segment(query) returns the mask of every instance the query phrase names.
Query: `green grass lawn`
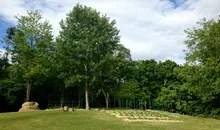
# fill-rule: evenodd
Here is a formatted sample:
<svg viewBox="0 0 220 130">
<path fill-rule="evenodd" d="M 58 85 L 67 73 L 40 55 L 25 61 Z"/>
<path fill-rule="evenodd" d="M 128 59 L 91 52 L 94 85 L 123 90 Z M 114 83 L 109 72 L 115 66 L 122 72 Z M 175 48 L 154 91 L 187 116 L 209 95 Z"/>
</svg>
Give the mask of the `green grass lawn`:
<svg viewBox="0 0 220 130">
<path fill-rule="evenodd" d="M 78 111 L 71 112 L 49 111 L 42 111 L 22 113 L 0 113 L 0 129 L 3 130 L 220 130 L 220 120 L 211 119 L 195 117 L 179 115 L 177 114 L 182 121 L 185 121 L 180 123 L 148 122 L 127 122 L 123 120 L 104 112 L 98 111 L 92 111 L 76 110 Z"/>
</svg>

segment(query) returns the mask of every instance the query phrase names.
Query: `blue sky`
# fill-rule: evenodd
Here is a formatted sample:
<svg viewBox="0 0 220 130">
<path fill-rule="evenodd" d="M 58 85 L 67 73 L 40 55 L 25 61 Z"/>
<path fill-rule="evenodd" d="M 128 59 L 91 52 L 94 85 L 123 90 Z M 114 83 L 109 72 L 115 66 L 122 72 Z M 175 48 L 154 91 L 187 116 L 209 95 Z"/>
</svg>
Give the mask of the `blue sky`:
<svg viewBox="0 0 220 130">
<path fill-rule="evenodd" d="M 173 3 L 175 9 L 179 7 L 180 6 L 181 6 L 186 3 L 186 0 L 168 0 Z"/>
<path fill-rule="evenodd" d="M 121 43 L 131 50 L 132 58 L 135 59 L 154 59 L 163 61 L 169 59 L 176 61 L 178 63 L 184 63 L 184 56 L 183 50 L 187 48 L 183 44 L 186 39 L 185 29 L 197 26 L 196 22 L 205 17 L 208 19 L 217 19 L 220 13 L 220 0 L 1 0 L 0 9 L 0 38 L 1 40 L 7 28 L 16 25 L 17 21 L 13 17 L 18 14 L 25 15 L 27 10 L 33 10 L 38 9 L 42 14 L 45 19 L 49 20 L 53 27 L 53 34 L 57 36 L 60 28 L 59 25 L 60 20 L 65 18 L 65 15 L 72 9 L 75 4 L 79 2 L 82 4 L 95 8 L 103 14 L 106 14 L 117 21 L 117 26 L 120 31 L 121 39 Z"/>
</svg>

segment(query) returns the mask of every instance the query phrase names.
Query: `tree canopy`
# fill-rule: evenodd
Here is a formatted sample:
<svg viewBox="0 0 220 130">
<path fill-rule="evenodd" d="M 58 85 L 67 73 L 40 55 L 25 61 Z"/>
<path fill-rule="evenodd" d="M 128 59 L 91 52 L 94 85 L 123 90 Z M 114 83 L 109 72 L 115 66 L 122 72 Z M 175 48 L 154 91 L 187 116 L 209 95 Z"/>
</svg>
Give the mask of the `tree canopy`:
<svg viewBox="0 0 220 130">
<path fill-rule="evenodd" d="M 217 116 L 220 114 L 219 104 L 220 98 L 220 50 L 220 40 L 219 36 L 220 32 L 220 20 L 209 20 L 203 19 L 198 22 L 199 27 L 185 30 L 187 37 L 184 44 L 188 47 L 185 51 L 186 55 L 186 64 L 180 65 L 171 60 L 159 61 L 155 59 L 137 60 L 132 60 L 130 50 L 123 45 L 120 41 L 120 34 L 116 25 L 116 21 L 94 9 L 90 7 L 76 4 L 73 8 L 60 23 L 60 31 L 58 36 L 54 37 L 52 33 L 52 27 L 46 19 L 46 22 L 38 11 L 28 11 L 27 16 L 20 15 L 16 16 L 18 24 L 14 27 L 8 28 L 6 34 L 4 41 L 6 44 L 6 54 L 0 58 L 0 111 L 17 111 L 21 104 L 25 101 L 34 101 L 39 102 L 41 109 L 53 107 L 62 107 L 66 105 L 73 107 L 84 108 L 88 110 L 92 107 L 120 108 L 141 109 L 152 109 L 163 110 L 193 115 L 199 114 Z"/>
</svg>

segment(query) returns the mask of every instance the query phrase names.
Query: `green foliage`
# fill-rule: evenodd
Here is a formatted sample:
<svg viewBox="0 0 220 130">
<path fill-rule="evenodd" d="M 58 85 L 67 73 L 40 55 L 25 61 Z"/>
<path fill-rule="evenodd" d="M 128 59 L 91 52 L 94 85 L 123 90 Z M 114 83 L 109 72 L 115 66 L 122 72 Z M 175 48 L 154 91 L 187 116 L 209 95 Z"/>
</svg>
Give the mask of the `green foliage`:
<svg viewBox="0 0 220 130">
<path fill-rule="evenodd" d="M 37 11 L 26 12 L 29 14 L 26 16 L 16 16 L 16 18 L 18 22 L 17 26 L 8 30 L 8 34 L 5 38 L 5 41 L 8 45 L 6 49 L 7 53 L 11 55 L 12 64 L 9 68 L 11 76 L 14 77 L 21 77 L 25 82 L 26 80 L 27 95 L 27 99 L 25 100 L 29 100 L 31 85 L 32 80 L 36 80 L 37 79 L 39 75 L 47 75 L 47 74 L 49 70 L 48 66 L 51 59 L 52 48 L 53 44 L 52 42 L 53 38 L 52 33 L 52 28 L 47 21 L 42 22 L 42 18 L 41 14 Z"/>
<path fill-rule="evenodd" d="M 118 36 L 119 32 L 115 26 L 116 22 L 114 20 L 110 22 L 110 18 L 105 15 L 102 15 L 97 11 L 89 7 L 77 4 L 69 14 L 67 14 L 66 20 L 62 20 L 60 23 L 61 29 L 60 34 L 57 39 L 57 49 L 58 67 L 61 73 L 60 73 L 59 77 L 64 80 L 65 86 L 68 86 L 74 83 L 81 82 L 85 84 L 84 87 L 87 93 L 89 87 L 90 88 L 93 87 L 98 79 L 101 84 L 105 82 L 107 83 L 112 81 L 114 77 L 105 72 L 115 66 L 108 66 L 109 61 L 115 61 L 114 54 L 118 55 L 119 58 L 121 53 L 119 49 L 118 51 L 119 45 L 120 37 Z M 108 78 L 101 79 L 105 76 Z M 87 104 L 89 102 L 86 100 Z"/>
<path fill-rule="evenodd" d="M 219 40 L 220 40 L 218 36 L 220 32 L 220 21 L 218 20 L 211 20 L 207 21 L 206 19 L 202 19 L 198 24 L 200 25 L 200 28 L 194 28 L 190 30 L 189 29 L 186 31 L 188 38 L 185 43 L 188 47 L 188 51 L 186 53 L 186 59 L 188 63 L 194 65 L 194 73 L 187 73 L 193 78 L 188 80 L 190 84 L 190 86 L 194 86 L 196 88 L 197 92 L 196 96 L 200 99 L 199 101 L 200 105 L 197 106 L 198 111 L 202 112 L 206 114 L 209 114 L 211 110 L 210 108 L 215 109 L 217 109 L 219 106 L 217 102 L 219 100 L 219 96 L 218 96 L 220 91 L 219 87 L 220 83 L 219 77 L 220 77 L 219 73 L 220 67 L 219 69 L 220 53 L 218 48 L 220 47 Z"/>
<path fill-rule="evenodd" d="M 206 19 L 203 19 L 197 23 L 200 25 L 200 28 L 195 28 L 186 30 L 187 36 L 188 39 L 185 42 L 186 46 L 187 44 L 188 49 L 186 52 L 186 58 L 188 62 L 204 64 L 208 63 L 211 61 L 218 61 L 220 53 L 219 49 L 218 49 L 220 46 L 219 44 L 220 38 L 216 36 L 218 36 L 220 32 L 219 33 L 220 22 L 219 20 L 215 21 L 213 20 L 207 21 Z"/>
<path fill-rule="evenodd" d="M 8 61 L 6 57 L 0 57 L 0 80 L 8 77 L 8 73 L 7 69 L 9 66 L 9 65 Z"/>
<path fill-rule="evenodd" d="M 185 51 L 187 64 L 180 65 L 170 60 L 163 61 L 145 60 L 132 61 L 129 49 L 124 46 L 120 42 L 119 30 L 116 27 L 116 21 L 102 14 L 93 8 L 76 4 L 72 10 L 67 14 L 65 19 L 60 22 L 61 29 L 59 34 L 56 39 L 53 39 L 52 32 L 52 28 L 48 21 L 43 21 L 41 14 L 37 11 L 28 12 L 26 17 L 18 15 L 16 18 L 18 22 L 17 26 L 7 29 L 6 35 L 4 40 L 6 44 L 6 53 L 0 60 L 0 106 L 4 106 L 16 108 L 23 102 L 25 89 L 24 85 L 26 85 L 26 99 L 28 102 L 31 89 L 33 94 L 32 99 L 40 103 L 45 108 L 49 106 L 54 100 L 56 106 L 65 104 L 64 100 L 71 100 L 72 106 L 84 107 L 89 108 L 89 102 L 94 107 L 103 107 L 103 106 L 132 108 L 157 109 L 194 115 L 199 114 L 217 116 L 219 115 L 220 99 L 220 50 L 220 40 L 219 36 L 220 32 L 220 20 L 202 20 L 198 23 L 199 27 L 186 30 L 187 38 L 184 44 L 189 48 Z M 2 109 L 0 107 L 0 111 L 7 111 L 6 108 Z M 85 94 L 81 92 L 85 89 Z"/>
<path fill-rule="evenodd" d="M 115 28 L 115 21 L 111 21 L 108 17 L 99 15 L 100 13 L 93 9 L 89 7 L 84 6 L 77 4 L 71 12 L 67 16 L 66 21 L 62 20 L 60 23 L 61 29 L 59 37 L 57 39 L 57 53 L 59 59 L 63 59 L 60 62 L 60 66 L 61 70 L 68 67 L 68 71 L 61 71 L 66 74 L 61 73 L 60 77 L 66 80 L 72 80 L 77 79 L 84 82 L 85 78 L 92 82 L 93 77 L 93 73 L 97 72 L 96 70 L 101 66 L 103 62 L 105 62 L 108 57 L 113 54 L 113 52 L 117 46 L 119 39 L 118 35 L 119 31 Z M 75 75 L 74 78 L 67 78 L 72 76 Z"/>
</svg>

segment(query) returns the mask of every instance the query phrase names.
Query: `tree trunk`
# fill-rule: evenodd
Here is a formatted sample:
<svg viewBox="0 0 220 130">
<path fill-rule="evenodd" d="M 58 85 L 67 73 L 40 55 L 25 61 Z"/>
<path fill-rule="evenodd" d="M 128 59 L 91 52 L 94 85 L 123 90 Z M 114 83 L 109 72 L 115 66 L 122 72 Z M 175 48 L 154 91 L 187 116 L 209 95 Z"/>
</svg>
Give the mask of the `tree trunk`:
<svg viewBox="0 0 220 130">
<path fill-rule="evenodd" d="M 108 98 L 106 98 L 106 109 L 108 109 L 108 105 L 109 103 Z"/>
<path fill-rule="evenodd" d="M 136 109 L 136 103 L 134 99 L 134 109 Z"/>
<path fill-rule="evenodd" d="M 109 94 L 107 92 L 106 97 L 106 109 L 108 109 L 109 103 Z"/>
<path fill-rule="evenodd" d="M 107 92 L 106 94 L 103 89 L 101 89 L 105 98 L 106 106 L 107 110 L 108 109 L 109 103 L 109 93 Z"/>
<path fill-rule="evenodd" d="M 60 107 L 63 108 L 64 96 L 64 89 L 62 87 L 61 94 L 60 103 Z"/>
<path fill-rule="evenodd" d="M 92 102 L 91 107 L 94 107 L 94 103 L 93 92 L 92 94 Z"/>
<path fill-rule="evenodd" d="M 30 100 L 30 99 L 31 85 L 30 80 L 26 80 L 26 102 L 29 102 Z"/>
<path fill-rule="evenodd" d="M 88 90 L 88 81 L 86 77 L 85 88 L 85 98 L 86 106 L 86 110 L 89 110 L 89 103 Z M 85 64 L 85 72 L 88 77 L 87 69 L 87 66 Z M 87 52 L 86 55 L 87 57 Z"/>
<path fill-rule="evenodd" d="M 145 109 L 147 109 L 147 102 L 145 100 Z"/>
<path fill-rule="evenodd" d="M 80 109 L 81 105 L 81 94 L 79 89 L 78 98 L 78 106 Z"/>
<path fill-rule="evenodd" d="M 88 91 L 87 83 L 86 83 L 85 96 L 86 106 L 86 110 L 89 110 L 89 104 Z"/>
<path fill-rule="evenodd" d="M 149 93 L 149 109 L 151 109 L 151 95 Z"/>
</svg>

